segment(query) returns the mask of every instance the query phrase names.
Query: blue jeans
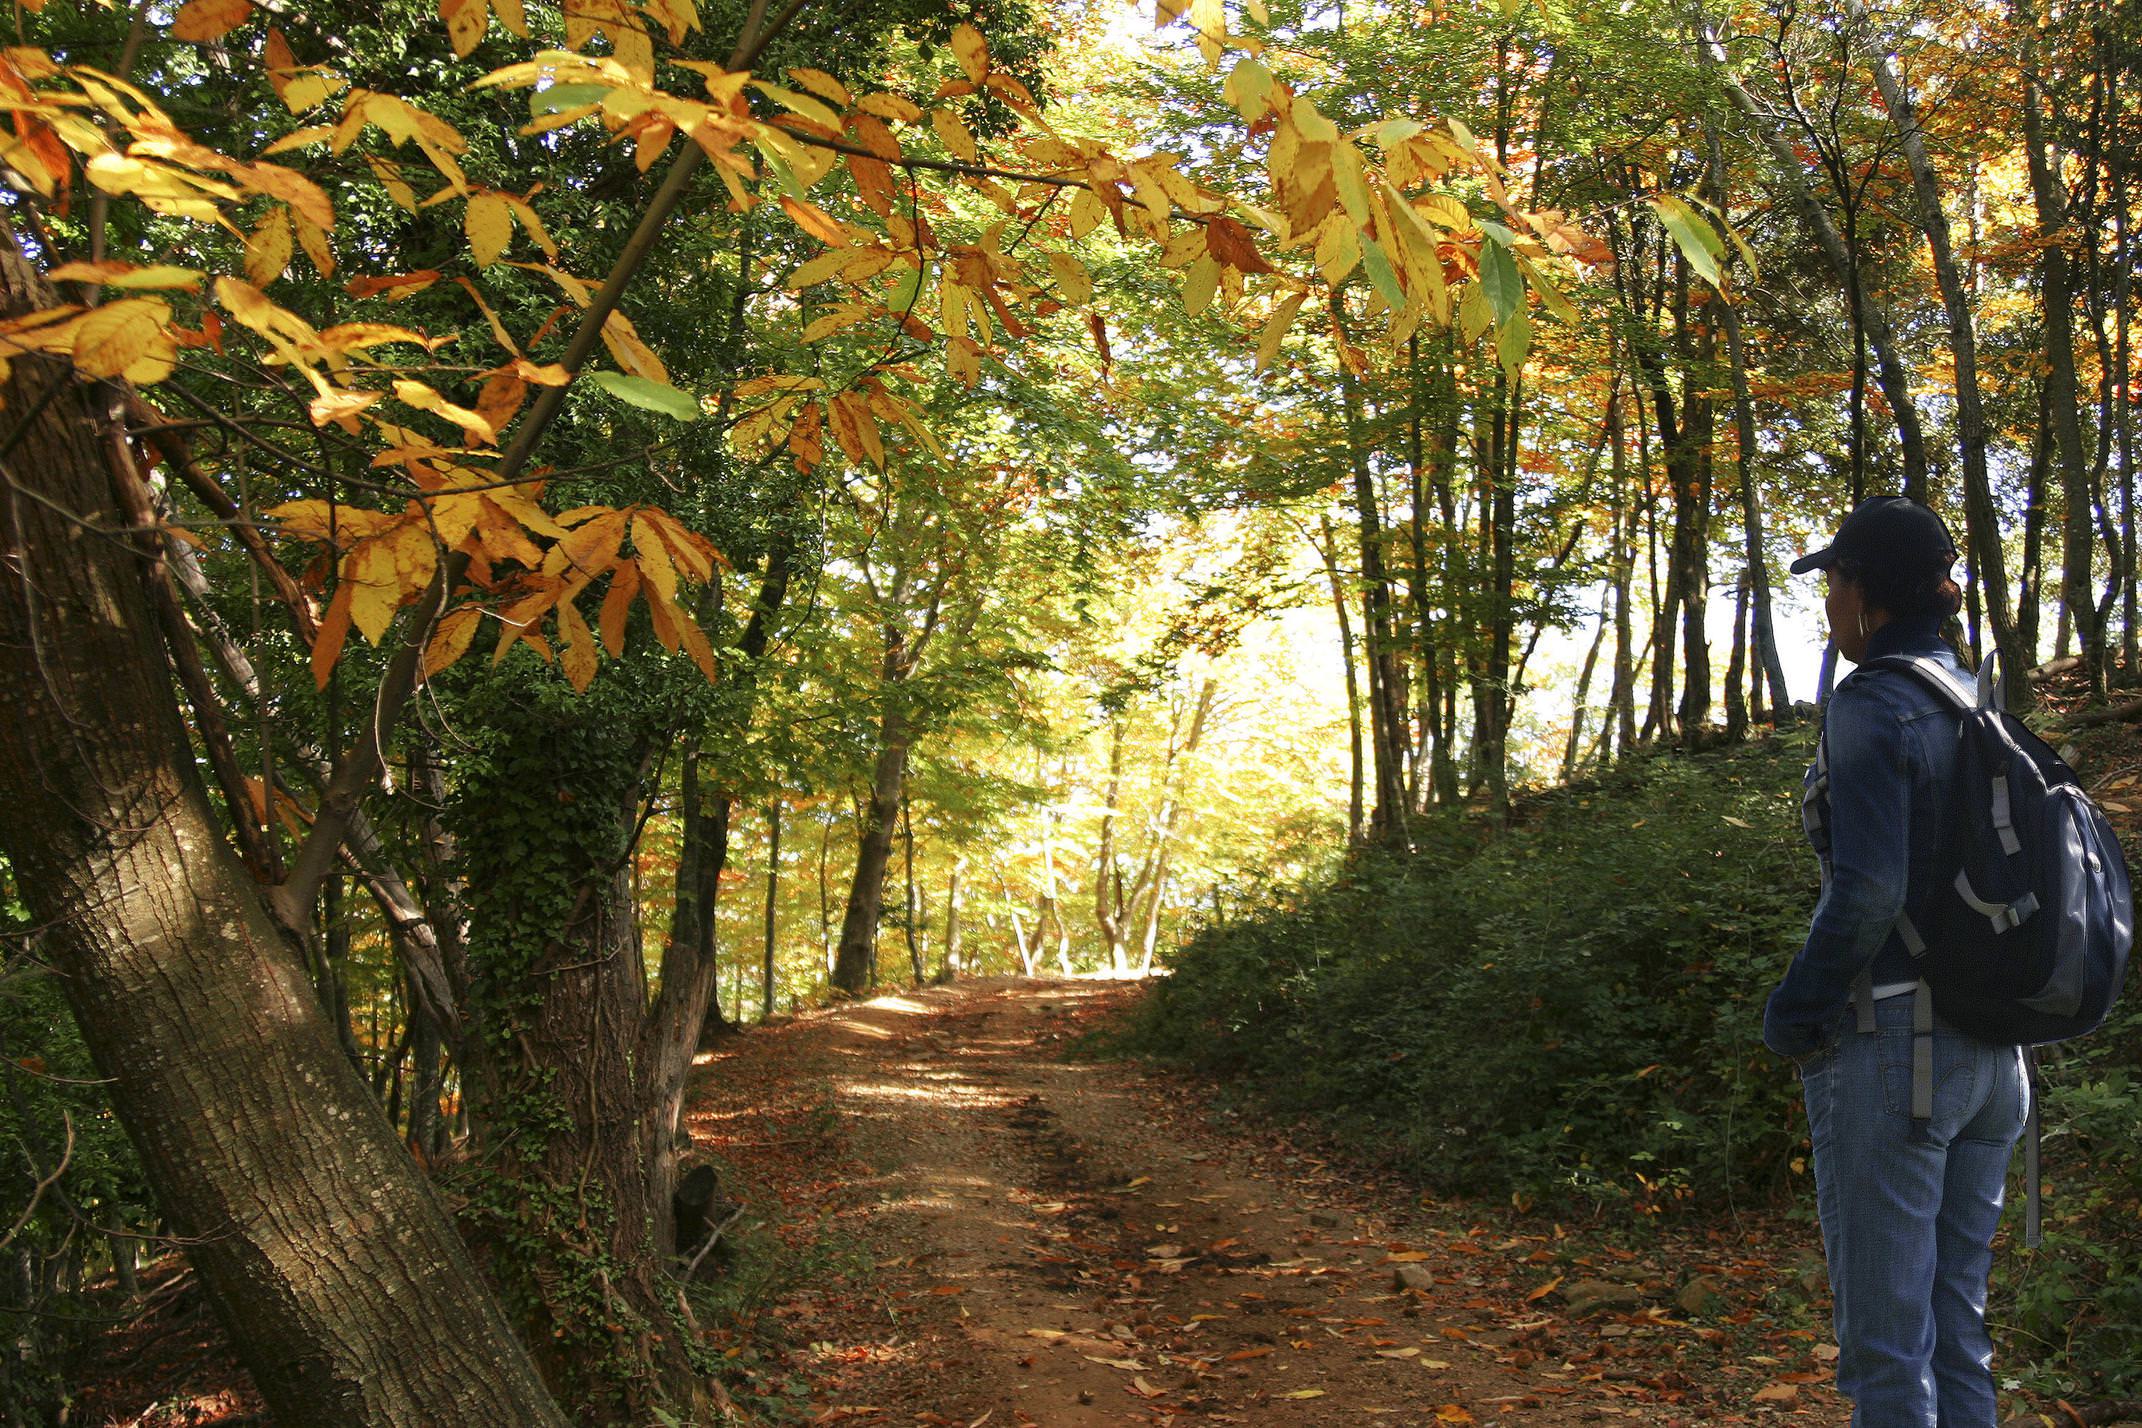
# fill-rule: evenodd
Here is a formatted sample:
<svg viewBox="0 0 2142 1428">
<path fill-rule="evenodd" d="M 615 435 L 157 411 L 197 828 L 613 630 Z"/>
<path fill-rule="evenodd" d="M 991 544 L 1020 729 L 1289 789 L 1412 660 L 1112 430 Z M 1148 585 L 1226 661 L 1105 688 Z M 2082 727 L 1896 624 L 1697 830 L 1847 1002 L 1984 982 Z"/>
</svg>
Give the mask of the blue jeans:
<svg viewBox="0 0 2142 1428">
<path fill-rule="evenodd" d="M 1994 1428 L 1998 1421 L 1984 1312 L 1993 1236 L 2000 1218 L 2011 1152 L 2025 1125 L 2029 1095 L 2021 1048 L 1983 1043 L 1937 1020 L 1933 1039 L 1933 1118 L 1919 1128 L 1912 1121 L 1912 995 L 1877 1002 L 1877 1032 L 1860 1034 L 1848 1009 L 1824 1046 L 1799 1063 L 1814 1152 L 1819 1215 L 1834 1300 L 1838 1388 L 1854 1402 L 1853 1428 Z"/>
</svg>

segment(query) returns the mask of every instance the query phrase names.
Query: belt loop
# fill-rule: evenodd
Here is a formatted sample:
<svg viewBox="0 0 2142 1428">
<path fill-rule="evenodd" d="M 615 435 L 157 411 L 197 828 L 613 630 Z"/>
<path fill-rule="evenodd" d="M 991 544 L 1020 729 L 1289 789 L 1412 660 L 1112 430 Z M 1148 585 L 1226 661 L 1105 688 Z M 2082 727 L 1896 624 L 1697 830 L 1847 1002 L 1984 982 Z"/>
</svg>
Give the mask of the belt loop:
<svg viewBox="0 0 2142 1428">
<path fill-rule="evenodd" d="M 1873 991 L 1872 970 L 1871 965 L 1853 983 L 1853 1004 L 1855 1008 L 1857 1030 L 1862 1033 L 1873 1033 L 1877 1028 Z"/>
</svg>

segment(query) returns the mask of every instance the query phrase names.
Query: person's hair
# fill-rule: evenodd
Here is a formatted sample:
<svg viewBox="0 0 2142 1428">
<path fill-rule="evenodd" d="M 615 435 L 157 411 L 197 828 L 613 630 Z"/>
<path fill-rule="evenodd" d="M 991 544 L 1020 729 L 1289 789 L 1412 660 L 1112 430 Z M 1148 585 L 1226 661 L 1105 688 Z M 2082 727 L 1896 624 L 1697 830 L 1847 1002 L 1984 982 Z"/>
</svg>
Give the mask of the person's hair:
<svg viewBox="0 0 2142 1428">
<path fill-rule="evenodd" d="M 1867 606 L 1886 612 L 1892 617 L 1936 616 L 1944 620 L 1956 615 L 1963 606 L 1962 592 L 1950 573 L 1948 561 L 1936 566 L 1905 568 L 1887 564 L 1878 565 L 1841 558 L 1832 565 L 1832 572 L 1858 587 Z"/>
</svg>

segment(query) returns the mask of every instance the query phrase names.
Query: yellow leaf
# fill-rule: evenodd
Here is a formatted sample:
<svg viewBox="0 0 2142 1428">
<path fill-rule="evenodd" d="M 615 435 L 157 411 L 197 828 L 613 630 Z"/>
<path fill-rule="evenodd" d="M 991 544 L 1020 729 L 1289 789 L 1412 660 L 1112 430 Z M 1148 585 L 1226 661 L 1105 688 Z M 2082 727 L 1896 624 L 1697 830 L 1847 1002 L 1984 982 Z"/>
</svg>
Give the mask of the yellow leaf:
<svg viewBox="0 0 2142 1428">
<path fill-rule="evenodd" d="M 316 71 L 295 77 L 282 87 L 281 97 L 294 115 L 316 106 L 339 92 L 347 85 L 341 76 L 322 71 Z"/>
<path fill-rule="evenodd" d="M 172 38 L 179 40 L 204 43 L 219 40 L 249 18 L 252 9 L 251 0 L 188 0 L 178 10 L 171 29 Z"/>
<path fill-rule="evenodd" d="M 823 210 L 809 203 L 785 195 L 780 200 L 781 206 L 804 231 L 830 247 L 847 247 L 850 241 L 837 222 Z"/>
<path fill-rule="evenodd" d="M 601 333 L 604 343 L 616 361 L 627 373 L 665 385 L 671 385 L 666 368 L 659 358 L 639 337 L 635 327 L 624 313 L 614 310 L 605 320 Z"/>
<path fill-rule="evenodd" d="M 1257 351 L 1257 366 L 1261 369 L 1269 367 L 1278 354 L 1284 338 L 1305 300 L 1305 294 L 1297 293 L 1289 296 L 1280 303 L 1260 335 Z"/>
<path fill-rule="evenodd" d="M 171 308 L 160 299 L 131 298 L 100 307 L 87 315 L 76 331 L 73 357 L 77 368 L 91 377 L 119 377 L 145 384 L 161 380 L 170 373 L 176 348 L 170 333 Z"/>
<path fill-rule="evenodd" d="M 410 212 L 417 212 L 418 204 L 414 190 L 402 177 L 400 168 L 390 160 L 368 155 L 366 161 L 374 175 L 393 201 L 400 207 Z"/>
<path fill-rule="evenodd" d="M 518 38 L 527 39 L 530 35 L 523 0 L 493 0 L 493 8 L 502 26 Z"/>
<path fill-rule="evenodd" d="M 402 602 L 402 591 L 393 548 L 393 537 L 390 533 L 360 543 L 342 563 L 343 587 L 350 589 L 350 620 L 371 644 L 379 645 Z"/>
<path fill-rule="evenodd" d="M 951 39 L 954 54 L 970 81 L 978 85 L 983 83 L 988 72 L 989 64 L 986 41 L 977 27 L 963 21 L 954 28 Z"/>
<path fill-rule="evenodd" d="M 472 257 L 479 267 L 487 266 L 499 259 L 510 244 L 512 233 L 512 210 L 502 195 L 490 192 L 480 192 L 469 197 L 465 218 L 465 231 L 469 239 Z"/>
<path fill-rule="evenodd" d="M 1049 267 L 1067 302 L 1080 307 L 1091 301 L 1093 289 L 1089 275 L 1081 262 L 1070 254 L 1051 251 L 1048 255 Z"/>
<path fill-rule="evenodd" d="M 438 415 L 463 427 L 472 438 L 487 443 L 495 441 L 496 433 L 489 420 L 477 412 L 450 402 L 426 384 L 410 380 L 397 379 L 394 383 L 394 397 L 406 405 Z"/>
<path fill-rule="evenodd" d="M 853 102 L 850 92 L 836 77 L 822 70 L 805 67 L 787 69 L 787 76 L 803 88 L 834 104 L 844 107 L 850 106 Z"/>
<path fill-rule="evenodd" d="M 332 277 L 336 264 L 326 231 L 310 221 L 301 213 L 293 211 L 293 223 L 299 245 L 322 277 Z"/>
<path fill-rule="evenodd" d="M 941 107 L 931 110 L 932 125 L 945 148 L 959 159 L 972 163 L 978 160 L 978 150 L 971 134 L 961 120 L 950 109 Z"/>
<path fill-rule="evenodd" d="M 297 129 L 268 145 L 260 154 L 264 157 L 300 148 L 328 140 L 333 132 L 329 126 L 317 125 Z"/>
<path fill-rule="evenodd" d="M 638 567 L 629 561 L 616 565 L 599 613 L 599 625 L 605 649 L 615 658 L 624 653 L 629 606 L 641 587 Z"/>
<path fill-rule="evenodd" d="M 571 600 L 561 600 L 556 608 L 556 617 L 561 644 L 560 667 L 575 692 L 584 692 L 592 682 L 598 663 L 595 641 L 585 621 Z"/>
<path fill-rule="evenodd" d="M 98 262 L 78 261 L 60 265 L 47 275 L 53 282 L 74 281 L 98 284 L 119 289 L 170 289 L 193 290 L 200 288 L 203 275 L 198 270 L 168 265 L 137 266 L 120 260 L 107 260 Z"/>
<path fill-rule="evenodd" d="M 236 177 L 254 191 L 288 204 L 295 213 L 323 228 L 332 228 L 335 220 L 331 201 L 323 190 L 310 179 L 289 168 L 277 164 L 255 163 L 233 171 Z"/>
<path fill-rule="evenodd" d="M 425 678 L 433 677 L 459 660 L 469 647 L 481 621 L 482 613 L 478 607 L 465 606 L 447 614 L 438 623 L 425 650 L 422 671 Z"/>
<path fill-rule="evenodd" d="M 1193 316 L 1199 315 L 1210 305 L 1216 290 L 1219 277 L 1219 263 L 1209 254 L 1205 254 L 1191 264 L 1185 278 L 1183 297 L 1185 309 Z"/>
<path fill-rule="evenodd" d="M 329 421 L 345 422 L 348 430 L 356 425 L 351 419 L 360 411 L 382 398 L 382 393 L 375 391 L 340 389 L 315 397 L 310 403 L 309 412 L 314 425 L 323 425 Z"/>
<path fill-rule="evenodd" d="M 276 205 L 263 215 L 247 239 L 245 246 L 245 266 L 248 279 L 257 287 L 264 288 L 283 275 L 293 254 L 293 242 L 287 206 Z"/>
<path fill-rule="evenodd" d="M 489 7 L 485 0 L 440 0 L 439 11 L 448 29 L 450 41 L 457 57 L 465 57 L 474 50 L 484 37 L 489 21 Z"/>
<path fill-rule="evenodd" d="M 1312 1388 L 1289 1391 L 1276 1396 L 1283 1399 L 1298 1400 L 1312 1399 L 1325 1396 L 1325 1390 Z"/>
</svg>

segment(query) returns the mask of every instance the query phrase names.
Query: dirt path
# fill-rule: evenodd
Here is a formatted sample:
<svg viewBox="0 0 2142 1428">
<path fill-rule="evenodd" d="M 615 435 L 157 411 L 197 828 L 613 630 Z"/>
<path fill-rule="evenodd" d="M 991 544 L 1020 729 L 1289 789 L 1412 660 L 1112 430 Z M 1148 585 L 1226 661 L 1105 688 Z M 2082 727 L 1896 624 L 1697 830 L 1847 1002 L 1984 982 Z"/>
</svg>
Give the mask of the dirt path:
<svg viewBox="0 0 2142 1428">
<path fill-rule="evenodd" d="M 766 1368 L 801 1380 L 812 1421 L 1073 1427 L 1153 1423 L 1558 1425 L 1626 1420 L 1659 1425 L 1761 1421 L 1844 1422 L 1809 1332 L 1781 1355 L 1721 1351 L 1731 1336 L 1674 1307 L 1687 1272 L 1715 1270 L 1721 1313 L 1742 1294 L 1732 1259 L 1668 1271 L 1635 1258 L 1574 1265 L 1556 1240 L 1434 1227 L 1397 1186 L 1377 1185 L 1204 1108 L 1178 1083 L 1131 1065 L 1066 1058 L 1069 1041 L 1136 991 L 1108 983 L 991 981 L 888 998 L 746 1034 L 712 1059 L 691 1117 L 693 1134 L 728 1162 L 765 1176 L 753 1192 L 786 1201 L 792 1223 L 818 1219 L 854 1252 L 772 1304 L 788 1361 Z M 1578 1290 L 1622 1301 L 1588 1312 L 1564 1297 Z"/>
</svg>

